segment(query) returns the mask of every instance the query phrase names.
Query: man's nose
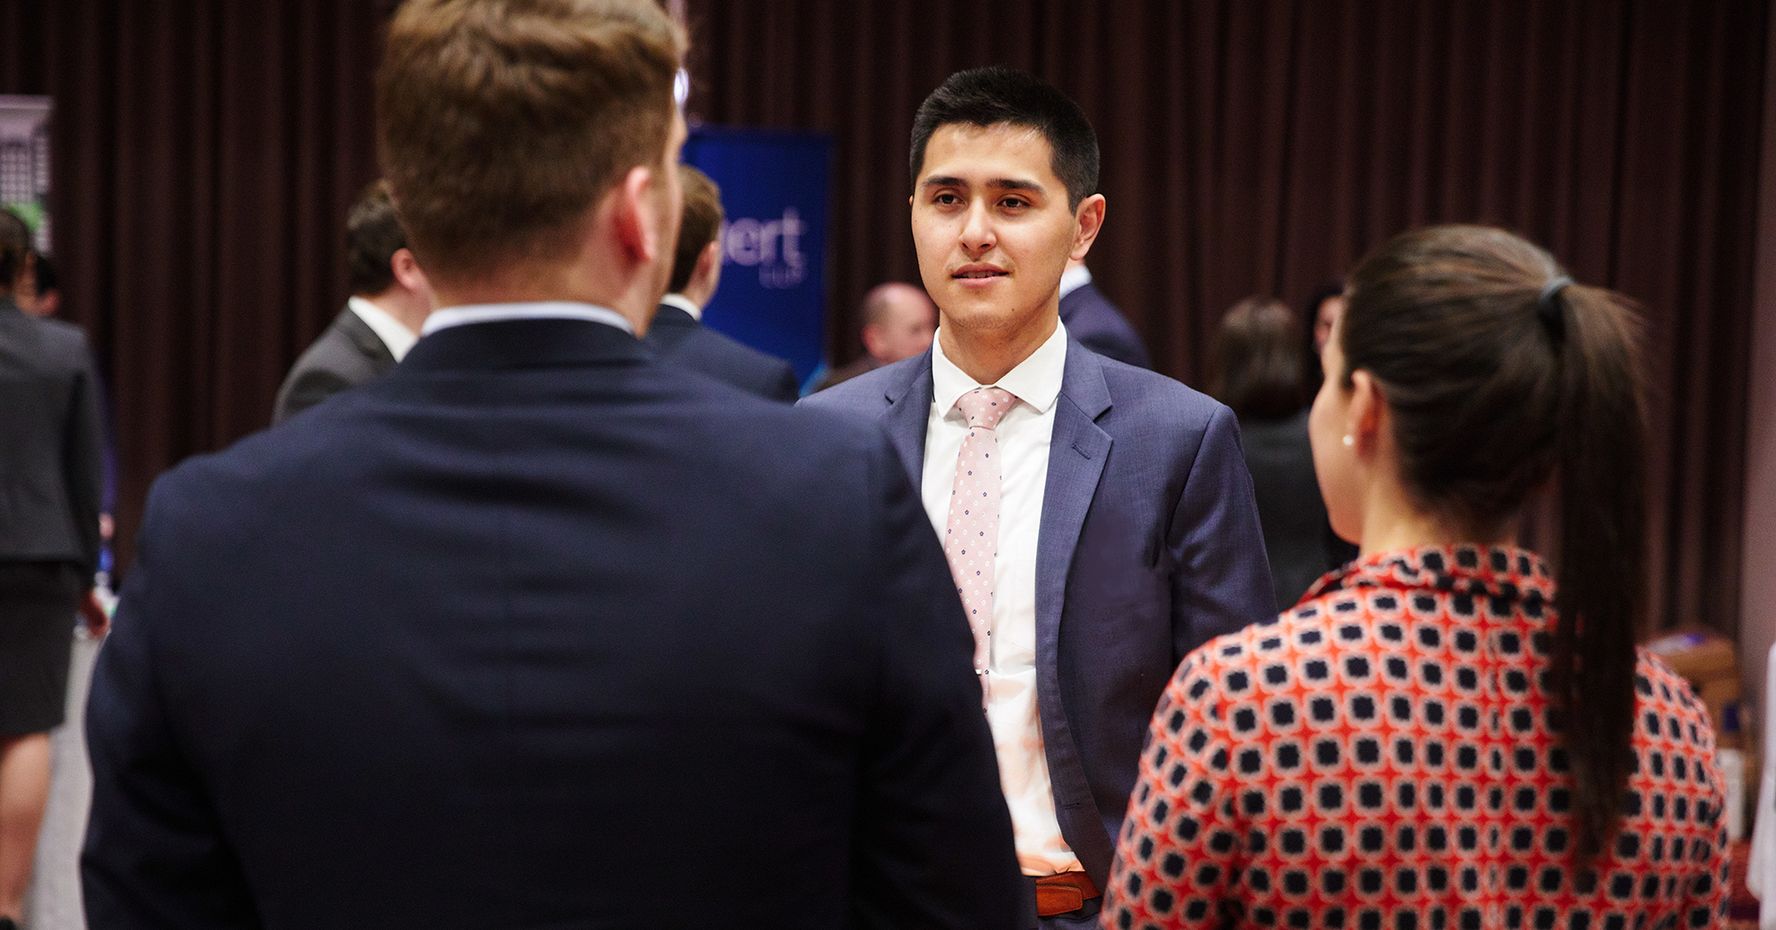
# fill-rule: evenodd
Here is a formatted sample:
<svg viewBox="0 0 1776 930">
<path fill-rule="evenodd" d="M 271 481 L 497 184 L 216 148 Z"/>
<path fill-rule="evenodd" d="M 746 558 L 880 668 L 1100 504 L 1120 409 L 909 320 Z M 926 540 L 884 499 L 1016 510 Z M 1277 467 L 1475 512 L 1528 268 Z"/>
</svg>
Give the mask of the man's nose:
<svg viewBox="0 0 1776 930">
<path fill-rule="evenodd" d="M 968 208 L 960 236 L 960 243 L 967 252 L 973 255 L 980 255 L 991 249 L 996 241 L 990 214 L 985 203 L 977 200 Z"/>
</svg>

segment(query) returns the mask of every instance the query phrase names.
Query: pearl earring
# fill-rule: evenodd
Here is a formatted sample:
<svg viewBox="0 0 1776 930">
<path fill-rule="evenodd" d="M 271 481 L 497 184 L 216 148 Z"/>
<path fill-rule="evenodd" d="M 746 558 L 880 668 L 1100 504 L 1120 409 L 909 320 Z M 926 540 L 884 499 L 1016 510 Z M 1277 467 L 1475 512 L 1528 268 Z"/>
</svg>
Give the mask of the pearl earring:
<svg viewBox="0 0 1776 930">
<path fill-rule="evenodd" d="M 1349 434 L 1345 434 L 1342 438 L 1343 445 L 1347 447 L 1354 447 L 1355 441 L 1353 435 Z"/>
</svg>

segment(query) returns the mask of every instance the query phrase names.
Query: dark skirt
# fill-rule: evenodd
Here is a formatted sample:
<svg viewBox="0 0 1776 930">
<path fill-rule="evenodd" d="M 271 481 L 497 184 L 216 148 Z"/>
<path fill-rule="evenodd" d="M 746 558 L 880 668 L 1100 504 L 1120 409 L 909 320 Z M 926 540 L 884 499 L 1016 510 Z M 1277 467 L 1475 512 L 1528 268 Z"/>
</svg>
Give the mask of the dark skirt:
<svg viewBox="0 0 1776 930">
<path fill-rule="evenodd" d="M 84 590 L 75 566 L 62 562 L 0 562 L 0 737 L 46 732 L 63 723 L 72 644 L 80 597 Z"/>
</svg>

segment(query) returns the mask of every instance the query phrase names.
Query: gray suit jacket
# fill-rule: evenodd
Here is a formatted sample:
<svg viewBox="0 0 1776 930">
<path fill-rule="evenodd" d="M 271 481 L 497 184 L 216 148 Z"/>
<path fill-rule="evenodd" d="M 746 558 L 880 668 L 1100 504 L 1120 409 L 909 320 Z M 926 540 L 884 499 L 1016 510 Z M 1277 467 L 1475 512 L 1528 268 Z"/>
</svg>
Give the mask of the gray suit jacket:
<svg viewBox="0 0 1776 930">
<path fill-rule="evenodd" d="M 1137 775 L 1140 750 L 1158 697 L 1184 654 L 1214 636 L 1275 618 L 1276 610 L 1251 481 L 1240 451 L 1237 423 L 1230 409 L 1172 379 L 1101 356 L 1070 340 L 1054 424 L 1036 563 L 1037 682 L 1042 728 L 1058 820 L 1068 844 L 1101 888 L 1107 881 L 1116 835 Z M 876 420 L 888 434 L 915 488 L 921 484 L 928 416 L 933 396 L 930 352 L 881 368 L 804 399 L 802 404 Z"/>
<path fill-rule="evenodd" d="M 322 334 L 298 359 L 279 389 L 272 422 L 280 422 L 340 392 L 386 375 L 397 362 L 379 336 L 348 307 L 342 311 Z"/>
<path fill-rule="evenodd" d="M 77 565 L 88 584 L 98 564 L 102 447 L 97 378 L 85 335 L 72 324 L 28 317 L 9 299 L 0 297 L 0 561 L 65 561 Z"/>
</svg>

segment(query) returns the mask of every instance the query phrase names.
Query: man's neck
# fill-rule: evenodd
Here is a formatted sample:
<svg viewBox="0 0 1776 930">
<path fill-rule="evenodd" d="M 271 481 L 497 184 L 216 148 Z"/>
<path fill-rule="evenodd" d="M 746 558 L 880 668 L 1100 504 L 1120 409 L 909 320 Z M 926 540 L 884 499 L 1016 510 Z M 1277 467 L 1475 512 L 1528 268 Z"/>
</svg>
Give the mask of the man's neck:
<svg viewBox="0 0 1776 930">
<path fill-rule="evenodd" d="M 429 309 L 399 290 L 392 289 L 377 295 L 353 295 L 373 304 L 416 335 L 420 333 Z"/>
<path fill-rule="evenodd" d="M 938 335 L 944 356 L 980 385 L 993 385 L 1031 355 L 1052 335 L 1059 324 L 1058 314 L 1051 308 L 1050 312 L 1038 318 L 1035 324 L 1016 332 L 996 331 L 970 331 L 947 322 L 939 327 Z"/>
</svg>

